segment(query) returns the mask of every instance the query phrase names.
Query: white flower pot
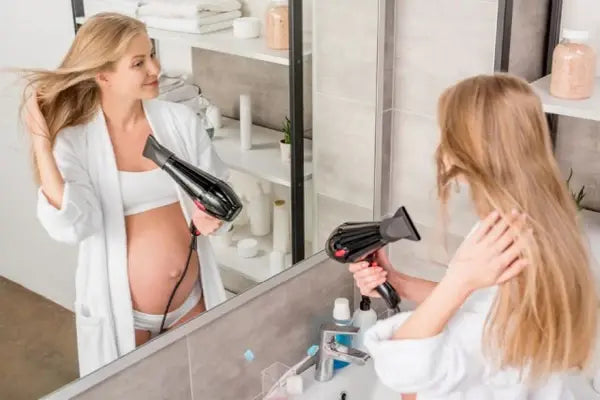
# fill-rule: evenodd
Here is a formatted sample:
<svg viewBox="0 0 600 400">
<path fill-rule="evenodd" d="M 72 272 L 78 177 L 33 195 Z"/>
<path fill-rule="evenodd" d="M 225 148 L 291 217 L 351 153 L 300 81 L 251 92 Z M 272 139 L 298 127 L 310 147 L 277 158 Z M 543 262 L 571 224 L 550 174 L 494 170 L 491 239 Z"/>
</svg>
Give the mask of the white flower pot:
<svg viewBox="0 0 600 400">
<path fill-rule="evenodd" d="M 287 144 L 282 141 L 280 141 L 280 146 L 281 158 L 282 162 L 286 163 L 290 163 L 291 161 L 291 144 Z"/>
</svg>

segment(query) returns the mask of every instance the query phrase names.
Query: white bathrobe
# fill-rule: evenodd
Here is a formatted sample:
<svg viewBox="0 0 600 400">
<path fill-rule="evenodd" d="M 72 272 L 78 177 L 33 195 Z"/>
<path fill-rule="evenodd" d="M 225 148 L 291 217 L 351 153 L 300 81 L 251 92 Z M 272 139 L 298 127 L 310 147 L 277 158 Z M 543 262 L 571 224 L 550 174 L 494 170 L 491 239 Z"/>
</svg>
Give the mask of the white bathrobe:
<svg viewBox="0 0 600 400">
<path fill-rule="evenodd" d="M 54 240 L 80 245 L 76 276 L 76 297 L 75 308 L 80 376 L 85 375 L 135 349 L 135 335 L 128 275 L 125 221 L 115 156 L 103 113 L 100 109 L 95 118 L 89 123 L 64 129 L 57 137 L 54 149 L 54 156 L 65 183 L 62 207 L 60 211 L 49 204 L 41 189 L 38 194 L 38 219 Z M 177 156 L 222 179 L 226 178 L 227 168 L 217 155 L 205 130 L 201 127 L 198 117 L 186 106 L 157 100 L 143 101 L 144 110 L 154 136 Z M 227 299 L 213 251 L 207 238 L 200 236 L 197 241 L 202 287 L 207 310 Z M 174 182 L 185 219 L 189 222 L 196 206 Z"/>
<path fill-rule="evenodd" d="M 484 358 L 482 350 L 482 337 L 485 321 L 495 297 L 498 288 L 495 287 L 474 292 L 451 319 L 442 333 L 432 337 L 420 339 L 390 340 L 393 334 L 410 316 L 412 312 L 404 312 L 378 323 L 365 334 L 365 344 L 373 358 L 377 375 L 384 384 L 401 393 L 418 393 L 417 400 L 575 400 L 568 386 L 564 375 L 554 375 L 535 389 L 529 388 L 520 381 L 518 372 L 513 369 L 496 371 Z"/>
</svg>

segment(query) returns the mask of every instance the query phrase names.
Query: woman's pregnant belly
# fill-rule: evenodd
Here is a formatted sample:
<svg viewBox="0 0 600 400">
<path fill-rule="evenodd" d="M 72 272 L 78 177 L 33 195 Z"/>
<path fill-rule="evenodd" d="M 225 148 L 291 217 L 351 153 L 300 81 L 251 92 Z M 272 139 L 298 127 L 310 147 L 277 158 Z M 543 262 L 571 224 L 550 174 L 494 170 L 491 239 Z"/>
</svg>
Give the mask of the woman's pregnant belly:
<svg viewBox="0 0 600 400">
<path fill-rule="evenodd" d="M 179 203 L 174 203 L 169 205 L 126 217 L 129 285 L 134 309 L 141 312 L 152 314 L 160 314 L 164 312 L 170 296 L 185 267 L 191 238 L 190 233 Z M 169 312 L 180 306 L 187 298 L 198 278 L 199 264 L 197 255 L 194 250 L 191 257 L 189 267 L 183 280 L 179 286 L 170 306 Z"/>
</svg>

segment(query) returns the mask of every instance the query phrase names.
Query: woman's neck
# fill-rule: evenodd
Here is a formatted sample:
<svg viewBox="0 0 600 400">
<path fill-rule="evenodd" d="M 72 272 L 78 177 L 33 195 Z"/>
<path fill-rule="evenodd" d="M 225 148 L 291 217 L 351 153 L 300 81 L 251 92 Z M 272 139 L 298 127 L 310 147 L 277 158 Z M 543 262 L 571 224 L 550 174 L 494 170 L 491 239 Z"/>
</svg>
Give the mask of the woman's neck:
<svg viewBox="0 0 600 400">
<path fill-rule="evenodd" d="M 138 121 L 144 117 L 144 112 L 142 102 L 141 100 L 127 100 L 117 99 L 107 96 L 101 96 L 101 106 L 108 125 L 120 131 L 127 131 L 134 127 Z"/>
</svg>

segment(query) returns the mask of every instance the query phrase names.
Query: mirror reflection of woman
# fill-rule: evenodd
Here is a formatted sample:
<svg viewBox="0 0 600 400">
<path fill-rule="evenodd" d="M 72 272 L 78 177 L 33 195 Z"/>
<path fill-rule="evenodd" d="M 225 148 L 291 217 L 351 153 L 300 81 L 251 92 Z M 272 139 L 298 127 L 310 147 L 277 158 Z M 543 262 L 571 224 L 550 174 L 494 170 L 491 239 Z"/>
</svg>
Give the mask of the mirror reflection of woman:
<svg viewBox="0 0 600 400">
<path fill-rule="evenodd" d="M 84 375 L 133 350 L 158 333 L 169 298 L 185 267 L 190 241 L 188 223 L 191 218 L 200 232 L 196 252 L 192 252 L 188 270 L 174 295 L 166 319 L 165 328 L 170 329 L 225 301 L 225 292 L 209 241 L 205 236 L 226 228 L 216 219 L 198 210 L 168 175 L 141 154 L 147 138 L 151 132 L 161 143 L 183 159 L 222 179 L 227 177 L 227 169 L 215 152 L 208 136 L 194 112 L 183 105 L 156 100 L 160 67 L 143 22 L 122 15 L 107 13 L 92 17 L 81 27 L 63 61 L 55 71 L 27 71 L 29 97 L 24 106 L 24 117 L 31 138 L 36 176 L 40 185 L 37 210 L 38 218 L 51 237 L 58 241 L 79 245 L 75 308 L 80 374 Z"/>
<path fill-rule="evenodd" d="M 352 264 L 350 268 L 363 295 L 375 296 L 374 287 L 388 280 L 400 295 L 418 304 L 414 312 L 401 313 L 376 325 L 366 336 L 367 346 L 372 353 L 379 377 L 388 385 L 403 394 L 403 400 L 459 399 L 464 400 L 500 399 L 505 400 L 558 400 L 575 399 L 566 381 L 567 375 L 586 366 L 592 354 L 596 330 L 597 296 L 590 264 L 579 226 L 576 208 L 553 155 L 549 132 L 540 100 L 525 81 L 509 75 L 499 75 L 468 78 L 447 89 L 440 98 L 438 113 L 441 137 L 436 156 L 438 191 L 442 206 L 447 205 L 451 187 L 457 180 L 468 185 L 475 210 L 481 220 L 455 253 L 441 282 L 437 283 L 410 277 L 397 271 L 382 251 L 378 255 L 378 267 L 370 268 L 364 263 Z"/>
</svg>

